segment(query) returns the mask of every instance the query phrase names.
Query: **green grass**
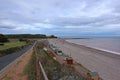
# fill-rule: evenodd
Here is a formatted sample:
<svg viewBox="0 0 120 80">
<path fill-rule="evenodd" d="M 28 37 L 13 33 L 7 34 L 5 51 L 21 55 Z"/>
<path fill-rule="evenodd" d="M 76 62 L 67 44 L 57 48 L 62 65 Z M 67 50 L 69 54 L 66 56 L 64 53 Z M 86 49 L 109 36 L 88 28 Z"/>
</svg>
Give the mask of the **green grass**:
<svg viewBox="0 0 120 80">
<path fill-rule="evenodd" d="M 22 46 L 26 45 L 26 42 L 6 42 L 8 43 L 4 43 L 4 46 L 0 46 L 0 50 L 3 50 L 8 49 L 13 47 Z"/>
<path fill-rule="evenodd" d="M 36 80 L 37 73 L 36 66 L 36 56 L 34 51 L 28 63 L 24 69 L 23 71 L 23 75 L 27 75 L 28 76 L 28 80 Z"/>
</svg>

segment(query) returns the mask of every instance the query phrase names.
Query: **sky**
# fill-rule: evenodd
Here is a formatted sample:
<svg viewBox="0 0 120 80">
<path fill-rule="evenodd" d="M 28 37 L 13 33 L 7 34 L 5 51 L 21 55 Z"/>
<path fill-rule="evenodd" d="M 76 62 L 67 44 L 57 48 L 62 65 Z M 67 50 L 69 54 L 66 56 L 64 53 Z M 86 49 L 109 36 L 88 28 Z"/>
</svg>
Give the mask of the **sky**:
<svg viewBox="0 0 120 80">
<path fill-rule="evenodd" d="M 0 33 L 5 34 L 41 34 L 61 36 L 120 36 L 120 0 L 0 0 Z"/>
</svg>

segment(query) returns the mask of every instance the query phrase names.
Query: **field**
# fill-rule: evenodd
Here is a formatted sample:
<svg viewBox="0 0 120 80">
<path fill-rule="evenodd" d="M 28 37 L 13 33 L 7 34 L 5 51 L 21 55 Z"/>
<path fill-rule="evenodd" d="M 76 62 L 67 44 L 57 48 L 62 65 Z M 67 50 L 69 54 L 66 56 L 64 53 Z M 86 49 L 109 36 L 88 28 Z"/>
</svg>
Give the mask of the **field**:
<svg viewBox="0 0 120 80">
<path fill-rule="evenodd" d="M 26 45 L 26 42 L 22 42 L 16 41 L 18 42 L 8 42 L 3 45 L 5 46 L 0 46 L 0 50 L 3 50 L 8 49 L 13 47 L 22 46 Z"/>
</svg>

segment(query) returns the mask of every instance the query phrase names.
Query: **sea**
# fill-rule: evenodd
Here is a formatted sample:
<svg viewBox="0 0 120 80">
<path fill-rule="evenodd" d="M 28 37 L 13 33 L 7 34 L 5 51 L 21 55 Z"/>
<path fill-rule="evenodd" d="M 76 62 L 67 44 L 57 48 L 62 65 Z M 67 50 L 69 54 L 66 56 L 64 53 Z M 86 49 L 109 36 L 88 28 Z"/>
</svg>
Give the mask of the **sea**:
<svg viewBox="0 0 120 80">
<path fill-rule="evenodd" d="M 68 41 L 68 42 L 80 45 L 82 45 L 93 48 L 104 51 L 115 54 L 120 55 L 120 37 L 110 37 L 108 38 L 77 38 L 69 39 L 65 40 Z"/>
</svg>

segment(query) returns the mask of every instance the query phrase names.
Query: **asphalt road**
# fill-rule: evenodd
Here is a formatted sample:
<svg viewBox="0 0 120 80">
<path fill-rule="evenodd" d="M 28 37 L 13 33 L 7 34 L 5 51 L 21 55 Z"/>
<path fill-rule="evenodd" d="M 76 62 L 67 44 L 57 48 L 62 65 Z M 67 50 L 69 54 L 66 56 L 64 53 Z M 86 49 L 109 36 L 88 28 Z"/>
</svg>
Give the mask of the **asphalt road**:
<svg viewBox="0 0 120 80">
<path fill-rule="evenodd" d="M 11 54 L 1 57 L 0 58 L 0 71 L 9 64 L 15 60 L 23 54 L 30 49 L 33 45 L 29 45 L 29 46 L 20 51 L 16 53 Z"/>
</svg>

